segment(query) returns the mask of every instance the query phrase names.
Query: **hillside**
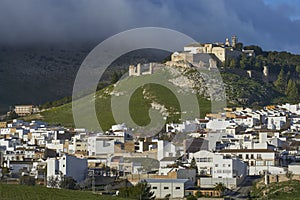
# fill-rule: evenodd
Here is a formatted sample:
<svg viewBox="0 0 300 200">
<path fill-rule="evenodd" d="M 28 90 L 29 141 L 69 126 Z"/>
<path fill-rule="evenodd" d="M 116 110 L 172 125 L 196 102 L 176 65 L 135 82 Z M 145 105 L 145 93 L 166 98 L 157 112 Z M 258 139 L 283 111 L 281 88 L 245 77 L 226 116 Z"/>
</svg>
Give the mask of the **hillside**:
<svg viewBox="0 0 300 200">
<path fill-rule="evenodd" d="M 271 83 L 266 83 L 260 80 L 252 79 L 244 75 L 244 76 L 239 74 L 225 71 L 221 73 L 225 85 L 228 105 L 243 106 L 262 106 L 279 102 L 278 98 L 283 97 L 283 102 L 286 100 L 276 89 Z"/>
<path fill-rule="evenodd" d="M 78 45 L 44 47 L 30 47 L 26 48 L 0 47 L 0 114 L 5 113 L 12 106 L 16 104 L 31 104 L 40 105 L 48 102 L 48 106 L 57 106 L 49 103 L 63 98 L 72 94 L 72 89 L 76 74 L 82 62 L 89 52 L 94 46 L 94 44 Z M 299 98 L 299 89 L 300 61 L 300 56 L 286 52 L 264 51 L 258 46 L 245 46 L 244 49 L 254 49 L 257 57 L 248 57 L 242 56 L 235 60 L 226 60 L 222 66 L 226 74 L 222 73 L 223 79 L 226 84 L 227 101 L 233 105 L 256 105 L 261 106 L 270 103 L 277 102 L 296 102 Z M 153 62 L 159 62 L 166 58 L 169 53 L 157 50 L 149 49 L 145 49 L 131 52 L 122 56 L 113 63 L 104 74 L 104 78 L 100 82 L 102 87 L 110 84 L 114 71 L 123 71 L 127 70 L 130 64 Z M 248 78 L 246 70 L 251 70 L 256 73 L 261 73 L 265 65 L 269 70 L 269 84 L 254 79 L 258 84 L 251 81 L 255 92 L 250 93 L 242 91 L 239 93 L 239 86 L 245 83 Z M 264 95 L 269 98 L 263 99 Z M 238 85 L 236 80 L 240 80 Z M 64 99 L 63 103 L 68 102 Z M 281 71 L 282 75 L 278 77 Z"/>
<path fill-rule="evenodd" d="M 96 44 L 84 44 L 86 45 L 73 44 L 75 45 L 30 47 L 17 48 L 0 46 L 0 115 L 8 111 L 10 106 L 18 104 L 32 104 L 39 105 L 57 100 L 67 96 L 71 96 L 74 82 L 78 69 L 85 58 Z M 127 69 L 129 64 L 135 64 L 139 62 L 154 62 L 163 60 L 168 54 L 162 51 L 150 49 L 145 49 L 131 52 L 122 56 L 113 62 L 109 67 L 101 80 L 102 84 L 106 85 L 110 84 L 112 74 L 114 70 L 119 70 Z"/>
<path fill-rule="evenodd" d="M 107 130 L 116 122 L 111 109 L 111 97 L 118 99 L 113 102 L 123 102 L 122 98 L 125 98 L 125 93 L 130 93 L 129 88 L 134 88 L 139 85 L 130 98 L 129 105 L 129 112 L 131 117 L 136 124 L 140 126 L 144 126 L 149 124 L 151 120 L 149 114 L 149 109 L 153 108 L 159 112 L 156 113 L 165 117 L 167 122 L 178 122 L 183 117 L 180 115 L 186 116 L 186 119 L 193 119 L 193 117 L 202 117 L 211 112 L 211 97 L 208 91 L 214 92 L 214 101 L 219 101 L 222 96 L 219 89 L 221 83 L 217 81 L 210 83 L 205 83 L 203 77 L 214 73 L 209 71 L 201 72 L 196 72 L 193 68 L 187 69 L 183 69 L 179 67 L 168 67 L 156 72 L 150 76 L 149 75 L 138 77 L 128 77 L 120 81 L 116 84 L 110 86 L 96 92 L 95 99 L 97 116 L 103 130 Z M 224 83 L 226 92 L 226 98 L 229 105 L 250 105 L 257 106 L 272 103 L 274 97 L 276 92 L 272 85 L 264 82 L 251 79 L 227 72 L 221 72 Z M 71 102 L 60 106 L 51 108 L 39 114 L 28 117 L 25 119 L 41 119 L 51 124 L 62 125 L 69 127 L 74 127 Z M 176 96 L 180 96 L 185 89 L 191 93 L 196 93 L 197 99 L 199 105 L 200 115 L 195 115 L 193 107 L 181 108 L 180 103 Z M 84 115 L 83 126 L 93 131 L 94 127 L 89 127 L 90 116 L 86 109 L 86 102 L 90 101 L 91 95 L 78 100 L 81 102 L 81 111 Z M 152 77 L 157 80 L 166 78 L 177 88 L 174 93 L 164 86 L 152 83 L 143 84 Z M 125 113 L 127 108 L 122 104 L 113 106 L 118 108 L 118 113 Z M 187 100 L 187 93 L 183 93 L 183 99 Z M 129 127 L 136 128 L 132 124 L 128 124 Z M 171 74 L 176 77 L 167 77 Z M 184 114 L 180 112 L 184 108 Z M 125 122 L 121 120 L 119 123 Z"/>
<path fill-rule="evenodd" d="M 251 196 L 255 199 L 277 199 L 279 200 L 300 199 L 300 181 L 294 181 L 296 180 L 292 181 L 289 181 L 276 183 L 272 183 L 266 186 L 259 188 L 260 189 L 254 188 L 251 194 Z"/>
<path fill-rule="evenodd" d="M 103 200 L 107 199 L 116 200 L 121 200 L 124 198 L 120 198 L 109 196 L 104 196 L 98 195 L 88 191 L 65 190 L 63 189 L 52 189 L 41 186 L 32 186 L 18 185 L 14 185 L 0 184 L 0 199 L 3 200 L 41 200 L 39 199 L 48 200 L 83 200 L 81 199 L 90 200 Z"/>
<path fill-rule="evenodd" d="M 179 104 L 174 94 L 164 87 L 156 84 L 146 84 L 146 85 L 139 87 L 133 94 L 130 99 L 129 109 L 131 116 L 133 120 L 137 125 L 144 126 L 150 123 L 150 118 L 148 112 L 149 108 L 151 108 L 151 104 L 154 100 L 158 104 L 164 106 L 168 112 L 167 122 L 177 122 L 181 117 L 180 113 L 179 115 L 180 108 Z M 111 100 L 112 96 L 111 94 L 115 86 L 112 85 L 108 87 L 101 90 L 97 91 L 95 97 L 96 97 L 95 104 L 98 119 L 101 126 L 103 130 L 107 130 L 116 123 L 113 117 L 111 106 Z M 72 112 L 72 103 L 68 103 L 61 106 L 52 108 L 38 114 L 30 116 L 24 119 L 41 119 L 51 124 L 62 125 L 73 128 L 74 124 Z M 201 116 L 204 117 L 204 115 L 210 111 L 210 102 L 205 98 L 198 96 L 199 108 L 201 112 Z M 79 100 L 77 101 L 81 101 L 82 113 L 88 112 L 85 109 L 85 103 L 92 97 L 88 96 Z M 90 114 L 86 113 L 84 121 L 87 125 L 90 120 L 89 115 Z M 152 99 L 148 99 L 143 95 L 143 91 L 147 91 L 147 93 L 151 95 Z M 136 80 L 133 78 L 128 79 L 130 80 L 126 80 L 129 85 Z M 93 130 L 93 127 L 85 127 L 88 128 Z"/>
</svg>

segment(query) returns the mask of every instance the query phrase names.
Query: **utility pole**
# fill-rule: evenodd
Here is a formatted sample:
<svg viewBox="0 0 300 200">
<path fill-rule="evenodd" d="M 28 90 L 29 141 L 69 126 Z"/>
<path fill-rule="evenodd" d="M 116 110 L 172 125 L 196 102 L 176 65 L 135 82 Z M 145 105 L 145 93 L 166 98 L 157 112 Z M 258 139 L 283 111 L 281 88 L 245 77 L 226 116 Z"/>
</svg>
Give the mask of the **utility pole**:
<svg viewBox="0 0 300 200">
<path fill-rule="evenodd" d="M 93 170 L 89 170 L 89 176 L 93 177 L 92 178 L 92 192 L 95 193 L 95 173 L 94 168 Z"/>
</svg>

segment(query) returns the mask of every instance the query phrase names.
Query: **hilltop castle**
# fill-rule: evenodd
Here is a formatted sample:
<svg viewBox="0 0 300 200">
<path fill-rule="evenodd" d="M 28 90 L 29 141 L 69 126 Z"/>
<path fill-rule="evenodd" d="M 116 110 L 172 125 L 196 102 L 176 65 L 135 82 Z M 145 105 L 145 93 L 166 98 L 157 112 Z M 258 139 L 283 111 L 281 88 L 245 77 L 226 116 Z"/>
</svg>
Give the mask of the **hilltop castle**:
<svg viewBox="0 0 300 200">
<path fill-rule="evenodd" d="M 150 74 L 153 74 L 154 70 L 158 67 L 162 67 L 163 65 L 164 64 L 156 63 L 152 63 L 142 64 L 138 63 L 137 66 L 131 65 L 129 67 L 129 76 L 138 76 Z"/>
<path fill-rule="evenodd" d="M 169 66 L 175 66 L 187 68 L 192 66 L 200 68 L 210 69 L 216 69 L 218 65 L 228 59 L 237 58 L 242 54 L 244 54 L 249 57 L 250 56 L 255 56 L 254 50 L 238 50 L 236 49 L 238 42 L 237 36 L 232 36 L 231 43 L 227 37 L 224 43 L 207 43 L 203 44 L 199 43 L 193 43 L 185 46 L 183 51 L 177 51 L 171 54 L 171 60 L 166 62 L 165 65 Z M 140 76 L 149 74 L 153 74 L 155 67 L 163 67 L 164 65 L 159 63 L 155 63 L 141 64 L 140 63 L 136 66 L 132 65 L 129 66 L 129 76 Z M 255 78 L 260 77 L 264 82 L 268 82 L 269 76 L 268 67 L 264 65 L 263 71 L 258 74 L 252 70 L 247 70 L 244 75 L 248 76 L 250 78 Z"/>
<path fill-rule="evenodd" d="M 241 51 L 237 50 L 235 50 L 237 43 L 238 40 L 236 36 L 232 36 L 231 45 L 228 38 L 227 37 L 225 43 L 207 43 L 203 44 L 199 43 L 193 43 L 188 45 L 184 47 L 184 51 L 182 52 L 177 52 L 177 56 L 182 56 L 183 58 L 186 57 L 188 59 L 185 61 L 191 61 L 195 55 L 200 54 L 208 54 L 213 56 L 214 58 L 212 59 L 217 59 L 218 62 L 224 62 L 226 59 L 231 58 L 235 58 L 239 57 L 242 53 Z M 190 53 L 189 57 L 184 56 L 186 55 L 183 55 L 187 53 Z"/>
</svg>

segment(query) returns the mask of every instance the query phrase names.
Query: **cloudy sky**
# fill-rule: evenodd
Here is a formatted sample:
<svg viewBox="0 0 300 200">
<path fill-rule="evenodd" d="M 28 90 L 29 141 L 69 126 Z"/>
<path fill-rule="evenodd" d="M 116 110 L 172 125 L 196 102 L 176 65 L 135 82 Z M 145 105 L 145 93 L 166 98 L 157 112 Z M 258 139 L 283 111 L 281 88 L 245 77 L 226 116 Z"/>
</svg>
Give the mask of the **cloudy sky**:
<svg viewBox="0 0 300 200">
<path fill-rule="evenodd" d="M 156 26 L 174 29 L 182 32 L 201 42 L 224 41 L 225 38 L 235 34 L 245 44 L 258 44 L 266 50 L 285 50 L 300 54 L 300 2 L 296 0 L 178 0 L 147 0 L 140 1 L 130 0 L 29 0 L 0 0 L 0 44 L 21 45 L 82 41 L 100 41 L 112 35 L 132 28 L 150 26 Z"/>
</svg>

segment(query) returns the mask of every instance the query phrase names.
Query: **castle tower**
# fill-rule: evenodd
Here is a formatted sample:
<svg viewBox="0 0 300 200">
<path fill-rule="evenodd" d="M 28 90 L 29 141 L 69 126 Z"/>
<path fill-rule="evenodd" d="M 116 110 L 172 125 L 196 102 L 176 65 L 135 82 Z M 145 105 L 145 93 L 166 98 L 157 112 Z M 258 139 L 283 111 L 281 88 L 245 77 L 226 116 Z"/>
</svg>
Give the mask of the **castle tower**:
<svg viewBox="0 0 300 200">
<path fill-rule="evenodd" d="M 141 64 L 139 63 L 138 62 L 137 67 L 136 75 L 139 76 L 141 75 Z"/>
<path fill-rule="evenodd" d="M 153 74 L 153 63 L 150 63 L 149 66 L 149 74 Z"/>
<path fill-rule="evenodd" d="M 238 40 L 237 36 L 233 35 L 235 36 L 232 36 L 232 45 L 231 46 L 235 48 L 238 41 Z"/>
<path fill-rule="evenodd" d="M 228 37 L 227 39 L 226 37 L 225 46 L 230 46 L 230 43 Z"/>
<path fill-rule="evenodd" d="M 131 76 L 135 75 L 135 69 L 134 65 L 130 65 L 129 68 L 129 76 Z"/>
</svg>

